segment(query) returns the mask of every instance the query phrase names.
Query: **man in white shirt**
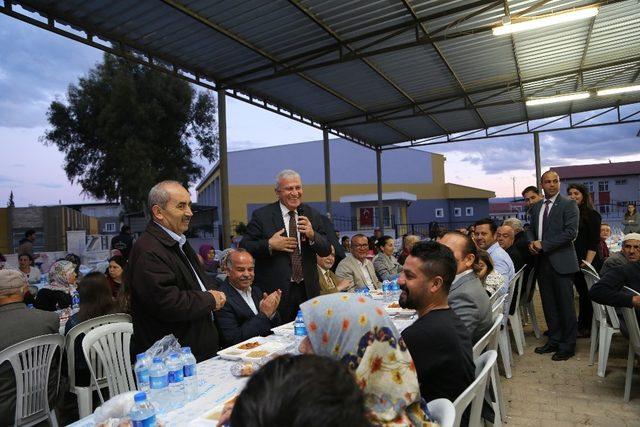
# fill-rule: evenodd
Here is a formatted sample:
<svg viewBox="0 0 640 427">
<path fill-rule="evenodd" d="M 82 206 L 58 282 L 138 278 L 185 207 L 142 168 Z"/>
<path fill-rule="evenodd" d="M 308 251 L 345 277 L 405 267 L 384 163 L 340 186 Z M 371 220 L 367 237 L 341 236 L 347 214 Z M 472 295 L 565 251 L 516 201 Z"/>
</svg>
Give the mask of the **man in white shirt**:
<svg viewBox="0 0 640 427">
<path fill-rule="evenodd" d="M 278 289 L 269 294 L 263 292 L 256 286 L 252 286 L 255 277 L 254 268 L 255 264 L 252 255 L 244 249 L 234 249 L 228 255 L 226 263 L 227 279 L 221 284 L 220 288 L 227 296 L 227 301 L 225 305 L 216 315 L 218 325 L 221 334 L 223 346 L 233 345 L 256 336 L 264 336 L 269 335 L 272 328 L 280 324 L 280 318 L 277 311 L 281 299 L 282 291 Z"/>
<path fill-rule="evenodd" d="M 370 290 L 379 289 L 381 285 L 378 279 L 372 262 L 366 258 L 369 249 L 368 238 L 362 234 L 355 234 L 351 240 L 351 255 L 342 260 L 338 265 L 336 271 L 336 275 L 339 280 L 345 280 L 349 283 L 344 290 L 348 291 L 361 290 L 367 288 Z"/>
<path fill-rule="evenodd" d="M 492 258 L 494 265 L 494 269 L 504 277 L 507 283 L 514 277 L 515 273 L 514 265 L 509 255 L 499 244 L 496 239 L 497 227 L 495 223 L 489 218 L 477 221 L 474 225 L 474 240 L 478 248 L 486 250 Z"/>
</svg>

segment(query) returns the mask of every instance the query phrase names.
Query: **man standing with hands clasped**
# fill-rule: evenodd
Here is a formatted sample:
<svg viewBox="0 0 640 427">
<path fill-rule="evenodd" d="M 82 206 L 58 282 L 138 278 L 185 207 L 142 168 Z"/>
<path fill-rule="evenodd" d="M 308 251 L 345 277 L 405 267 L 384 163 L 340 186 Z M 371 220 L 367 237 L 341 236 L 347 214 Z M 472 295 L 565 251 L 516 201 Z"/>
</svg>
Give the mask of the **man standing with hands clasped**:
<svg viewBox="0 0 640 427">
<path fill-rule="evenodd" d="M 330 248 L 324 229 L 322 219 L 317 211 L 302 202 L 303 192 L 300 175 L 292 170 L 283 170 L 276 177 L 275 192 L 278 200 L 253 212 L 252 217 L 247 227 L 247 232 L 241 241 L 240 246 L 250 252 L 255 259 L 255 284 L 264 292 L 270 294 L 278 289 L 282 290 L 282 299 L 278 309 L 284 323 L 294 320 L 300 304 L 310 298 L 318 296 L 320 292 L 316 264 L 316 255 L 325 256 L 330 255 Z"/>
<path fill-rule="evenodd" d="M 547 171 L 542 175 L 541 182 L 545 197 L 534 204 L 530 211 L 532 226 L 528 233 L 530 242 L 529 249 L 531 253 L 537 256 L 537 266 L 536 270 L 545 318 L 549 329 L 549 340 L 544 346 L 534 349 L 537 354 L 553 353 L 552 360 L 557 361 L 566 360 L 574 356 L 577 333 L 577 323 L 573 299 L 573 286 L 572 277 L 579 269 L 573 243 L 578 233 L 579 209 L 575 202 L 559 194 L 560 178 L 555 171 Z"/>
</svg>

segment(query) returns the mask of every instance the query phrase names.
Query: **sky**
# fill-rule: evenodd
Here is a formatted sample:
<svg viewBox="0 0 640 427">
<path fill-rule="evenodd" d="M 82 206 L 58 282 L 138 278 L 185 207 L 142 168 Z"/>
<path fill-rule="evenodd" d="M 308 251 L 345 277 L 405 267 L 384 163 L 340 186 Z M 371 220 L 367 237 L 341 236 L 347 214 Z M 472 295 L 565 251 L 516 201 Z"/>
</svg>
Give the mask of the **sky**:
<svg viewBox="0 0 640 427">
<path fill-rule="evenodd" d="M 10 191 L 14 192 L 15 206 L 86 203 L 95 201 L 82 193 L 80 186 L 69 182 L 63 168 L 64 156 L 56 147 L 43 144 L 41 138 L 48 126 L 45 113 L 52 100 L 64 98 L 69 85 L 77 83 L 102 57 L 101 51 L 0 14 L 0 146 L 3 154 L 0 158 L 0 206 L 6 205 Z M 535 173 L 532 134 L 468 142 L 429 146 L 426 150 L 446 155 L 445 172 L 446 181 L 491 190 L 499 196 L 513 196 L 513 178 L 517 192 L 535 182 Z M 636 135 L 640 127 L 638 123 L 540 134 L 543 170 L 553 166 L 636 160 L 640 160 L 640 139 Z M 229 150 L 237 150 L 323 139 L 319 130 L 231 98 L 227 97 L 227 129 Z M 206 169 L 211 165 L 198 160 Z M 189 189 L 195 194 L 194 185 Z"/>
</svg>

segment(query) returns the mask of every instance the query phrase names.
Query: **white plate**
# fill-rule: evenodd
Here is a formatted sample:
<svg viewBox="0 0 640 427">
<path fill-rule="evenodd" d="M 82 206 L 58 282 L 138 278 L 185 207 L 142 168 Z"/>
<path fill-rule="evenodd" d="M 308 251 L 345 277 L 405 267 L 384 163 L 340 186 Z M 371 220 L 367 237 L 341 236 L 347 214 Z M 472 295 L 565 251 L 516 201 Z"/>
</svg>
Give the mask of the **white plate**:
<svg viewBox="0 0 640 427">
<path fill-rule="evenodd" d="M 247 340 L 225 349 L 218 352 L 218 355 L 222 358 L 229 360 L 258 361 L 279 354 L 287 348 L 287 343 L 271 340 L 258 336 Z M 260 342 L 259 346 L 249 349 L 244 349 L 238 348 L 245 344 L 250 342 Z M 253 356 L 252 353 L 257 351 L 268 351 L 268 353 L 261 356 Z"/>
<path fill-rule="evenodd" d="M 384 307 L 387 313 L 391 315 L 410 316 L 415 315 L 416 311 L 412 309 L 406 309 L 399 307 L 390 307 L 387 305 Z"/>
<path fill-rule="evenodd" d="M 289 335 L 293 335 L 294 331 L 294 325 L 293 327 L 294 322 L 293 321 L 273 328 L 270 330 L 273 331 L 275 335 L 284 336 Z"/>
<path fill-rule="evenodd" d="M 213 427 L 217 426 L 220 417 L 224 408 L 224 404 L 221 404 L 203 414 L 198 418 L 190 422 L 190 427 Z"/>
</svg>

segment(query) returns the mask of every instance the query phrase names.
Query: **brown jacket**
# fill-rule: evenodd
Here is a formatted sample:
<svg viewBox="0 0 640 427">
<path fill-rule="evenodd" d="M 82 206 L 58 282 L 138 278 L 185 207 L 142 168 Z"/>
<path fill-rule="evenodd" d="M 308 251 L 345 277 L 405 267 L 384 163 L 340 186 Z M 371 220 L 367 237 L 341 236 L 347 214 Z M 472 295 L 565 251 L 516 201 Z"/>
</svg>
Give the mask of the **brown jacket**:
<svg viewBox="0 0 640 427">
<path fill-rule="evenodd" d="M 215 289 L 214 281 L 206 275 L 197 260 L 195 253 L 187 242 L 183 247 L 184 255 L 180 249 L 178 243 L 154 222 L 150 221 L 145 231 L 134 244 L 125 273 L 125 281 L 131 286 L 131 308 L 134 332 L 132 347 L 132 354 L 137 354 L 146 350 L 158 340 L 169 334 L 173 334 L 182 346 L 189 346 L 198 362 L 215 356 L 218 349 L 218 334 L 211 315 L 215 307 L 215 300 L 210 293 L 202 291 L 189 263 L 193 266 L 206 289 Z"/>
<path fill-rule="evenodd" d="M 327 273 L 328 273 L 333 283 L 329 283 L 319 266 L 317 266 L 318 275 L 320 288 L 320 294 L 322 295 L 339 292 L 339 290 L 337 287 L 339 280 L 333 271 L 327 269 Z"/>
</svg>

